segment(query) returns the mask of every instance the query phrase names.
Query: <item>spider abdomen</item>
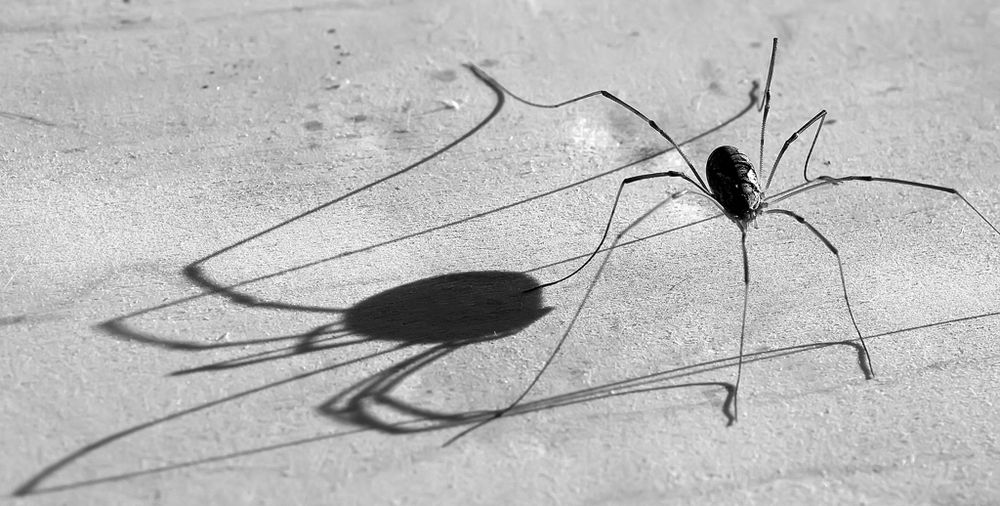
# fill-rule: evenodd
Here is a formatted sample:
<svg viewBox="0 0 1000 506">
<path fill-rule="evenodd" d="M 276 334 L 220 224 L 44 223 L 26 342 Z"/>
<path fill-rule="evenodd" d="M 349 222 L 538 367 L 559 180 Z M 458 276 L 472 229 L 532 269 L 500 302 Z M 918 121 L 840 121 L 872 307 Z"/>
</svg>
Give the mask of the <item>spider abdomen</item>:
<svg viewBox="0 0 1000 506">
<path fill-rule="evenodd" d="M 748 157 L 733 146 L 720 146 L 713 151 L 709 157 L 706 166 L 706 179 L 715 199 L 731 216 L 742 221 L 749 221 L 755 217 L 762 200 L 762 193 L 760 189 L 755 169 Z"/>
</svg>

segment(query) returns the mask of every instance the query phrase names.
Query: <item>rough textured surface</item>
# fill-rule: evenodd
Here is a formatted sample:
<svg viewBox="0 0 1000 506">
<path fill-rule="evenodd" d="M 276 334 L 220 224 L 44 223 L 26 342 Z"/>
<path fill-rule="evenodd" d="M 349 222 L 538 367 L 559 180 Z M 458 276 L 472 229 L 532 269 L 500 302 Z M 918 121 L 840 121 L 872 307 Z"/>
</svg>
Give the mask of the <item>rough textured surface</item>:
<svg viewBox="0 0 1000 506">
<path fill-rule="evenodd" d="M 753 80 L 764 78 L 771 36 L 780 37 L 765 160 L 773 158 L 784 139 L 822 108 L 831 112 L 812 159 L 817 175 L 872 174 L 956 187 L 994 221 L 1000 221 L 1000 10 L 994 2 L 635 2 L 519 1 L 463 6 L 456 2 L 72 2 L 6 1 L 0 21 L 0 217 L 0 376 L 0 481 L 15 504 L 564 504 L 760 503 L 987 504 L 1000 502 L 996 409 L 1000 402 L 1000 239 L 958 199 L 948 194 L 888 184 L 854 183 L 806 193 L 782 203 L 806 217 L 839 247 L 857 319 L 872 352 L 876 377 L 866 381 L 859 359 L 852 336 L 833 257 L 804 227 L 782 215 L 763 218 L 750 234 L 752 289 L 739 422 L 727 428 L 727 390 L 734 379 L 742 283 L 737 228 L 721 219 L 678 229 L 715 213 L 707 200 L 683 196 L 628 231 L 626 241 L 670 231 L 597 256 L 580 274 L 559 285 L 518 298 L 524 287 L 568 274 L 595 245 L 621 178 L 660 170 L 687 170 L 676 152 L 634 163 L 668 146 L 630 113 L 598 97 L 559 111 L 533 108 L 499 96 L 461 64 L 474 61 L 512 91 L 534 101 L 553 102 L 604 87 L 641 109 L 679 140 L 703 133 L 746 109 Z M 713 147 L 731 143 L 755 157 L 760 118 L 755 110 L 685 148 L 700 170 Z M 627 188 L 611 236 L 683 185 L 656 178 Z M 564 335 L 560 352 L 517 412 L 441 447 L 464 426 L 517 397 Z M 772 190 L 798 183 L 808 141 L 789 149 Z"/>
</svg>

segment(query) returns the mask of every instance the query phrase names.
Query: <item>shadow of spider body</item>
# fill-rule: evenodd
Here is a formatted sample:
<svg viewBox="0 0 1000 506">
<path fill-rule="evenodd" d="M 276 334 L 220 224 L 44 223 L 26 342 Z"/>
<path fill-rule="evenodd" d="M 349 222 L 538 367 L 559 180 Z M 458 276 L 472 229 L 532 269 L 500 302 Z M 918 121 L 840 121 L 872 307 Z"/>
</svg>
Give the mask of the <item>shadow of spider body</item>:
<svg viewBox="0 0 1000 506">
<path fill-rule="evenodd" d="M 739 340 L 739 358 L 733 400 L 733 416 L 730 423 L 738 419 L 738 393 L 743 361 L 750 279 L 750 272 L 746 244 L 748 228 L 763 214 L 773 214 L 786 216 L 805 226 L 830 251 L 837 261 L 843 299 L 865 359 L 861 363 L 867 380 L 875 376 L 865 340 L 858 327 L 848 294 L 841 257 L 835 245 L 804 217 L 790 210 L 771 206 L 796 195 L 828 185 L 838 185 L 845 182 L 875 182 L 909 186 L 953 194 L 959 198 L 1000 236 L 1000 230 L 955 189 L 908 180 L 862 175 L 838 177 L 820 176 L 810 179 L 808 173 L 809 161 L 828 112 L 823 109 L 786 139 L 775 160 L 766 181 L 762 186 L 755 167 L 748 156 L 733 146 L 720 146 L 713 151 L 707 161 L 705 171 L 707 184 L 678 144 L 654 121 L 632 106 L 607 91 L 600 90 L 555 104 L 539 104 L 523 99 L 512 93 L 476 67 L 470 66 L 480 77 L 493 83 L 514 99 L 529 106 L 544 108 L 558 108 L 592 97 L 601 96 L 626 109 L 644 121 L 661 136 L 681 155 L 693 178 L 685 172 L 668 171 L 645 174 L 624 179 L 619 186 L 605 230 L 597 247 L 577 269 L 560 279 L 539 285 L 525 292 L 555 285 L 577 274 L 596 256 L 605 242 L 624 187 L 642 180 L 667 177 L 682 179 L 694 187 L 674 194 L 660 205 L 686 194 L 698 195 L 711 201 L 722 212 L 717 216 L 725 216 L 740 229 L 744 279 L 743 306 Z M 803 168 L 804 182 L 769 197 L 767 193 L 782 158 L 789 146 L 814 124 L 816 128 Z M 774 69 L 778 39 L 774 37 L 763 98 L 757 109 L 762 111 L 758 166 L 763 168 L 764 139 L 771 99 L 770 90 Z M 566 339 L 564 335 L 534 379 L 519 397 L 506 408 L 497 411 L 494 416 L 454 436 L 448 444 L 494 419 L 501 417 L 522 401 L 551 363 Z M 619 234 L 612 244 L 617 244 L 622 235 L 651 213 L 657 206 Z"/>
</svg>

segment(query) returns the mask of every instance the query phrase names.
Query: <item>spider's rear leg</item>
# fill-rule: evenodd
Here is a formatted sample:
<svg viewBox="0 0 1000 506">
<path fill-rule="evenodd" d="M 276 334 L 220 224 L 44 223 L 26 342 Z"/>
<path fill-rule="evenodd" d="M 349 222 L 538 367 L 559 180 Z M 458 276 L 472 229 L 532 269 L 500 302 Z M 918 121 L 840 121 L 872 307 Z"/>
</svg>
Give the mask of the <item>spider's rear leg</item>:
<svg viewBox="0 0 1000 506">
<path fill-rule="evenodd" d="M 846 286 L 846 281 L 843 269 L 843 264 L 838 249 L 820 232 L 810 223 L 802 217 L 794 212 L 783 209 L 772 208 L 763 212 L 770 214 L 782 214 L 791 217 L 808 228 L 828 249 L 835 257 L 837 261 L 839 275 L 842 287 L 842 291 L 844 299 L 851 322 L 855 330 L 862 347 L 867 367 L 865 371 L 866 379 L 872 379 L 875 375 L 870 356 L 863 336 L 857 324 L 849 298 Z"/>
<path fill-rule="evenodd" d="M 540 289 L 545 287 L 554 285 L 566 280 L 578 273 L 596 256 L 607 237 L 624 187 L 628 184 L 647 179 L 663 177 L 671 177 L 682 178 L 698 188 L 700 191 L 700 186 L 685 174 L 674 171 L 666 171 L 630 177 L 625 179 L 621 182 L 614 201 L 610 215 L 601 239 L 595 249 L 588 257 L 584 263 L 571 273 L 555 281 L 544 283 L 524 291 L 525 293 Z M 674 197 L 678 197 L 684 193 L 679 192 L 674 194 Z M 629 228 L 635 225 L 634 222 Z"/>
<path fill-rule="evenodd" d="M 984 222 L 1000 237 L 1000 229 L 992 222 L 962 194 L 953 188 L 907 180 L 864 175 L 856 175 L 843 177 L 821 176 L 817 177 L 814 184 L 792 190 L 766 200 L 769 205 L 813 189 L 828 185 L 838 185 L 844 182 L 856 181 L 863 182 L 879 182 L 903 185 L 949 193 L 957 196 Z"/>
<path fill-rule="evenodd" d="M 766 200 L 769 205 L 811 190 L 829 185 L 838 186 L 842 183 L 855 181 L 860 182 L 875 182 L 895 184 L 937 191 L 955 195 L 959 198 L 984 222 L 1000 237 L 1000 229 L 992 222 L 962 194 L 953 188 L 894 178 L 889 178 L 865 175 L 856 175 L 843 177 L 821 176 L 817 177 L 812 184 L 790 190 Z M 783 214 L 790 216 L 809 228 L 837 257 L 844 295 L 855 329 L 861 337 L 852 313 L 847 293 L 842 266 L 839 254 L 834 246 L 817 230 L 801 217 L 796 214 L 786 210 L 771 208 L 764 212 Z M 865 373 L 874 376 L 869 356 L 863 338 L 861 342 L 867 359 L 869 370 Z"/>
</svg>

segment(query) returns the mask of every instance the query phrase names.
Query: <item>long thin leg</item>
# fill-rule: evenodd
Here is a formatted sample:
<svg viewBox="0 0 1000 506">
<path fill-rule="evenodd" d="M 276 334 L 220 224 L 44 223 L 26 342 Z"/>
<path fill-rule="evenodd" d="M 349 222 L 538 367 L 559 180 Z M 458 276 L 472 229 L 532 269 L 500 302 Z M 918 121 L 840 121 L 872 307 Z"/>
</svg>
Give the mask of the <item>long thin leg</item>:
<svg viewBox="0 0 1000 506">
<path fill-rule="evenodd" d="M 875 374 L 872 365 L 870 355 L 863 336 L 857 324 L 850 302 L 846 286 L 846 281 L 843 269 L 842 261 L 837 248 L 821 233 L 811 224 L 802 217 L 794 212 L 782 209 L 769 209 L 764 212 L 771 214 L 781 214 L 789 216 L 807 227 L 816 237 L 820 239 L 836 258 L 845 302 L 850 319 L 859 339 L 863 349 L 867 364 L 867 379 L 871 379 Z"/>
<path fill-rule="evenodd" d="M 789 147 L 798 137 L 802 133 L 817 121 L 820 121 L 805 160 L 803 175 L 806 182 L 811 182 L 807 175 L 808 165 L 820 132 L 824 124 L 827 111 L 822 110 L 787 139 L 777 156 L 764 188 L 765 194 L 769 187 L 777 170 L 778 166 L 783 155 Z"/>
<path fill-rule="evenodd" d="M 899 179 L 870 176 L 847 176 L 838 178 L 826 176 L 819 176 L 814 184 L 802 187 L 782 194 L 774 198 L 766 200 L 769 205 L 810 190 L 827 185 L 835 185 L 845 182 L 853 181 L 868 182 L 881 182 L 905 185 L 944 192 L 956 195 L 986 223 L 995 232 L 1000 236 L 1000 230 L 988 219 L 970 202 L 959 192 L 952 188 Z"/>
<path fill-rule="evenodd" d="M 514 99 L 529 106 L 552 109 L 562 107 L 595 96 L 603 96 L 626 109 L 643 120 L 653 129 L 669 142 L 674 149 L 679 153 L 699 183 L 694 185 L 707 194 L 711 193 L 693 164 L 677 143 L 654 121 L 650 119 L 637 109 L 609 92 L 604 90 L 600 90 L 589 93 L 555 104 L 542 104 L 529 101 L 514 94 L 490 77 L 482 70 L 470 64 L 480 76 L 484 76 L 508 95 Z"/>
<path fill-rule="evenodd" d="M 625 185 L 642 180 L 661 177 L 676 177 L 681 178 L 697 186 L 687 175 L 673 171 L 661 172 L 641 175 L 627 178 L 622 181 L 617 192 L 611 212 L 602 237 L 598 245 L 585 262 L 572 272 L 564 277 L 552 282 L 542 284 L 524 291 L 525 293 L 540 289 L 544 287 L 551 286 L 566 280 L 578 273 L 596 256 L 607 237 L 620 197 Z"/>
<path fill-rule="evenodd" d="M 759 110 L 763 108 L 763 113 L 761 123 L 761 128 L 758 169 L 764 171 L 763 162 L 764 140 L 765 136 L 766 123 L 770 106 L 770 89 L 775 63 L 778 38 L 773 38 L 772 48 L 768 70 L 768 74 L 762 101 Z"/>
<path fill-rule="evenodd" d="M 746 245 L 746 225 L 739 225 L 741 236 L 741 245 L 743 262 L 744 280 L 744 289 L 743 306 L 741 326 L 737 377 L 733 395 L 733 421 L 738 421 L 738 393 L 742 370 L 747 313 L 750 278 L 748 257 Z"/>
<path fill-rule="evenodd" d="M 591 283 L 582 301 L 565 332 L 556 345 L 544 364 L 524 391 L 510 404 L 506 408 L 496 411 L 493 416 L 477 423 L 449 439 L 443 446 L 447 446 L 475 430 L 498 418 L 502 417 L 517 407 L 539 381 L 543 374 L 552 363 L 564 344 L 592 291 L 596 285 L 598 279 L 606 264 L 609 255 L 599 269 L 598 274 Z M 689 193 L 686 189 L 675 193 L 645 213 L 623 230 L 617 234 L 609 250 L 613 250 L 614 247 L 628 231 L 637 225 L 665 204 Z M 649 174 L 650 178 L 656 174 Z"/>
<path fill-rule="evenodd" d="M 764 202 L 768 204 L 774 204 L 808 191 L 830 185 L 837 185 L 841 183 L 828 176 L 820 176 L 817 181 L 797 185 L 789 189 L 782 191 L 777 194 L 765 198 Z"/>
</svg>

